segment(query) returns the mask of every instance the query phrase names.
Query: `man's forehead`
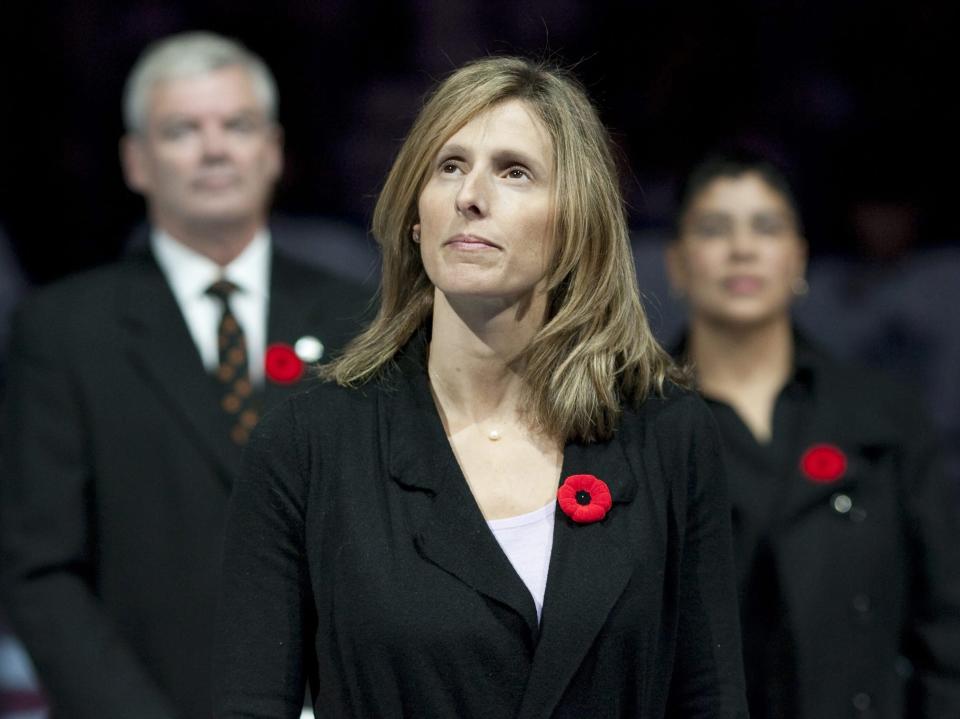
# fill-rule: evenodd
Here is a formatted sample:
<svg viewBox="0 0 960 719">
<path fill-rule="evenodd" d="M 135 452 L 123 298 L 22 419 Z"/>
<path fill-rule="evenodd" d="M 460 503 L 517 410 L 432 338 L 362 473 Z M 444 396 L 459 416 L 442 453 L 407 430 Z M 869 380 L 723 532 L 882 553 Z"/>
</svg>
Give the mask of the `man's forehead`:
<svg viewBox="0 0 960 719">
<path fill-rule="evenodd" d="M 262 100 L 257 94 L 253 77 L 249 71 L 240 66 L 227 66 L 209 71 L 191 74 L 157 81 L 151 86 L 147 95 L 147 114 L 152 120 L 174 115 L 236 114 L 242 112 L 267 112 Z"/>
</svg>

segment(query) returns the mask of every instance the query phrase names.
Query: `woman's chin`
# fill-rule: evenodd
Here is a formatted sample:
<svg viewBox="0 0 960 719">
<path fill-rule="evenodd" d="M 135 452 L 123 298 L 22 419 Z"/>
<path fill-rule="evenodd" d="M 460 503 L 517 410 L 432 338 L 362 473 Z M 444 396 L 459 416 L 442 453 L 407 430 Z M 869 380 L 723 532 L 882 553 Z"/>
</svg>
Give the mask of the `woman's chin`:
<svg viewBox="0 0 960 719">
<path fill-rule="evenodd" d="M 781 322 L 790 322 L 789 311 L 781 308 L 772 309 L 768 307 L 741 307 L 715 308 L 711 311 L 703 313 L 703 317 L 712 325 L 734 331 L 745 331 L 763 328 Z"/>
</svg>

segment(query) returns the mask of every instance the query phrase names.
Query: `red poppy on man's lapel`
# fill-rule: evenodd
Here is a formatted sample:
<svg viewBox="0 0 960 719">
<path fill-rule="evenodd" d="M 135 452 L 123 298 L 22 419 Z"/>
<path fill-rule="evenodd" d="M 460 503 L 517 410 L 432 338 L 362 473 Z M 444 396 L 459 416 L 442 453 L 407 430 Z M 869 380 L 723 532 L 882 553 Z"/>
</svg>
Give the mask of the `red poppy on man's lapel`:
<svg viewBox="0 0 960 719">
<path fill-rule="evenodd" d="M 267 346 L 265 358 L 265 373 L 268 379 L 276 383 L 285 385 L 295 383 L 302 377 L 304 370 L 304 363 L 291 346 L 285 343 L 274 343 Z"/>
</svg>

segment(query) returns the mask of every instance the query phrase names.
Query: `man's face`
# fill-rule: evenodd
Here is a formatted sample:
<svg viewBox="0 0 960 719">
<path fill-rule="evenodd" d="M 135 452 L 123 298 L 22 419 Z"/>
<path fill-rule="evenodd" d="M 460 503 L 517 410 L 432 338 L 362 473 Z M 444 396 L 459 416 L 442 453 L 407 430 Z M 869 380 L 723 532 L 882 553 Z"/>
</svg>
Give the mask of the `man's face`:
<svg viewBox="0 0 960 719">
<path fill-rule="evenodd" d="M 128 185 L 145 196 L 153 223 L 172 233 L 263 223 L 273 187 L 283 167 L 279 128 L 270 121 L 256 94 L 250 74 L 241 67 L 233 66 L 198 75 L 156 83 L 148 94 L 144 128 L 124 139 L 123 160 Z"/>
</svg>

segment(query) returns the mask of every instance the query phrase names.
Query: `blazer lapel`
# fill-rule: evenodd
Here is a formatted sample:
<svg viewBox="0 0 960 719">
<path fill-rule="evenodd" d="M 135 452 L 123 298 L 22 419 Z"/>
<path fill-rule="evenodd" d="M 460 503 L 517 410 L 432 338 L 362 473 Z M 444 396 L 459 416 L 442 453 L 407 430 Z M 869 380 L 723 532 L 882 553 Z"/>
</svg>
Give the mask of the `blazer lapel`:
<svg viewBox="0 0 960 719">
<path fill-rule="evenodd" d="M 528 639 L 531 646 L 537 634 L 537 617 L 533 599 L 496 541 L 472 495 L 447 439 L 429 389 L 425 368 L 425 337 L 417 336 L 400 359 L 400 370 L 396 390 L 385 399 L 389 438 L 390 471 L 395 481 L 406 487 L 427 492 L 432 496 L 430 511 L 415 520 L 414 543 L 423 558 L 439 567 L 472 589 L 511 609 L 523 619 L 529 633 Z"/>
<path fill-rule="evenodd" d="M 518 718 L 549 717 L 563 696 L 564 691 L 637 568 L 639 549 L 653 541 L 652 527 L 637 523 L 636 514 L 627 511 L 637 492 L 637 482 L 621 443 L 619 434 L 608 442 L 589 445 L 569 444 L 565 447 L 561 484 L 571 474 L 592 474 L 609 484 L 614 504 L 603 521 L 590 524 L 576 524 L 558 508 L 539 641 Z"/>
<path fill-rule="evenodd" d="M 229 440 L 226 421 L 218 404 L 212 381 L 206 372 L 175 299 L 153 257 L 145 252 L 129 258 L 130 269 L 126 282 L 122 284 L 118 298 L 122 329 L 125 335 L 128 356 L 156 392 L 159 399 L 193 436 L 217 468 L 228 487 L 239 469 L 240 451 Z"/>
<path fill-rule="evenodd" d="M 322 314 L 322 308 L 318 308 L 316 295 L 311 296 L 310 287 L 301 282 L 301 273 L 291 270 L 289 261 L 274 252 L 271 261 L 271 273 L 266 344 L 282 343 L 293 347 L 300 338 L 308 335 L 317 336 L 317 317 Z M 298 381 L 290 384 L 280 384 L 265 376 L 262 392 L 264 413 L 284 400 L 288 395 L 301 388 L 313 378 L 311 365 L 307 365 L 303 375 Z M 317 337 L 323 343 L 324 337 Z"/>
<path fill-rule="evenodd" d="M 271 273 L 266 344 L 282 343 L 294 348 L 301 337 L 314 337 L 323 344 L 323 354 L 318 361 L 324 362 L 358 331 L 362 317 L 362 307 L 357 307 L 350 297 L 339 296 L 342 282 L 292 260 L 275 251 L 271 260 Z M 282 385 L 265 376 L 262 392 L 264 412 L 282 402 L 286 397 L 316 381 L 315 364 L 311 361 L 307 365 L 301 378 L 296 382 Z M 354 293 L 360 292 L 352 287 Z"/>
</svg>

